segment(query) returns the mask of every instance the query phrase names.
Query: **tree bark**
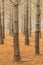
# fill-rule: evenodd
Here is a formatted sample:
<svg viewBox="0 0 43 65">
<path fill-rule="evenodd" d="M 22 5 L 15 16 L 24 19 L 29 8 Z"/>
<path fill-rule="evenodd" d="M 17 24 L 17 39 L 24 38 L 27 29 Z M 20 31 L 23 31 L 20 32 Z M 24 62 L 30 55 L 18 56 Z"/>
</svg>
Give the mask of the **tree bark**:
<svg viewBox="0 0 43 65">
<path fill-rule="evenodd" d="M 41 53 L 39 51 L 39 41 L 40 29 L 40 22 L 39 24 L 40 20 L 40 0 L 37 0 L 37 11 L 36 22 L 36 26 L 35 37 L 35 53 L 37 54 Z"/>
<path fill-rule="evenodd" d="M 26 13 L 24 14 L 26 14 L 25 21 L 25 44 L 28 45 L 29 45 L 29 37 L 28 26 L 28 0 L 27 0 L 27 4 L 26 7 L 27 5 L 26 9 Z"/>
<path fill-rule="evenodd" d="M 30 1 L 30 37 L 31 35 L 31 0 Z"/>
<path fill-rule="evenodd" d="M 2 0 L 2 15 L 3 13 L 2 18 L 3 16 L 2 25 L 2 35 L 4 39 L 5 37 L 5 31 L 4 20 L 4 0 Z"/>
<path fill-rule="evenodd" d="M 12 36 L 13 34 L 13 4 L 12 6 Z"/>
<path fill-rule="evenodd" d="M 11 7 L 10 5 L 10 21 L 9 32 L 10 35 L 13 36 L 13 4 L 10 2 L 12 5 Z"/>
<path fill-rule="evenodd" d="M 18 0 L 16 0 L 16 4 L 17 3 L 14 8 L 14 13 L 15 17 L 13 18 L 15 18 L 14 23 L 14 39 L 13 37 L 14 43 L 14 57 L 15 61 L 20 61 L 20 56 L 19 43 L 19 36 L 18 23 Z"/>
<path fill-rule="evenodd" d="M 12 3 L 10 1 L 10 18 L 9 29 L 9 34 L 12 35 L 12 8 L 11 10 L 12 6 L 11 7 Z"/>
<path fill-rule="evenodd" d="M 1 5 L 0 7 L 0 44 L 1 44 L 5 43 L 3 41 L 2 30 L 1 19 Z"/>
</svg>

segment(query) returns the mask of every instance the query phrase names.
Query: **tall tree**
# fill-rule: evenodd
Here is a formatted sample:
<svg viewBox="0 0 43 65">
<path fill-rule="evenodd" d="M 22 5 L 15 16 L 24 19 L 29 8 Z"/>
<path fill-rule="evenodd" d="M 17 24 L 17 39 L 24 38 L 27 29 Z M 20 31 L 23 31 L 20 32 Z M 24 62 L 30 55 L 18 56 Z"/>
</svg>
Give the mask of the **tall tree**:
<svg viewBox="0 0 43 65">
<path fill-rule="evenodd" d="M 26 8 L 25 19 L 25 44 L 28 45 L 29 45 L 29 37 L 28 26 L 28 0 L 27 1 Z"/>
<path fill-rule="evenodd" d="M 25 35 L 25 11 L 24 11 L 24 31 L 23 31 L 23 34 Z M 24 9 L 25 10 L 25 9 Z"/>
<path fill-rule="evenodd" d="M 13 6 L 12 2 L 10 2 L 11 6 L 10 7 L 10 21 L 9 32 L 10 35 L 13 35 Z"/>
<path fill-rule="evenodd" d="M 40 39 L 41 37 L 41 15 L 40 18 L 40 23 L 39 21 L 40 27 Z M 40 7 L 40 15 L 41 13 L 41 6 Z M 41 1 L 40 4 L 41 5 Z"/>
<path fill-rule="evenodd" d="M 2 28 L 3 38 L 5 38 L 5 34 L 4 30 L 5 32 L 4 20 L 4 0 L 2 0 L 2 20 L 3 18 L 2 23 Z"/>
<path fill-rule="evenodd" d="M 40 29 L 40 22 L 39 24 L 40 20 L 40 0 L 37 0 L 37 11 L 36 22 L 36 26 L 35 37 L 35 53 L 38 54 L 39 54 L 39 41 Z"/>
<path fill-rule="evenodd" d="M 9 29 L 9 34 L 12 35 L 12 8 L 11 10 L 12 6 L 11 7 L 12 3 L 10 1 L 10 18 Z"/>
<path fill-rule="evenodd" d="M 12 6 L 12 36 L 13 34 L 13 4 Z"/>
<path fill-rule="evenodd" d="M 15 61 L 20 61 L 20 56 L 19 43 L 19 35 L 18 22 L 18 0 L 15 0 L 14 13 L 15 18 L 14 16 L 15 20 L 14 18 L 14 39 L 13 37 L 14 43 L 14 57 Z"/>
<path fill-rule="evenodd" d="M 30 1 L 30 37 L 31 35 L 31 0 Z"/>
<path fill-rule="evenodd" d="M 41 37 L 41 16 L 40 19 L 40 23 L 39 21 L 40 25 L 40 39 Z"/>
<path fill-rule="evenodd" d="M 1 44 L 5 43 L 3 41 L 2 30 L 1 19 L 1 5 L 0 7 L 0 44 Z"/>
</svg>

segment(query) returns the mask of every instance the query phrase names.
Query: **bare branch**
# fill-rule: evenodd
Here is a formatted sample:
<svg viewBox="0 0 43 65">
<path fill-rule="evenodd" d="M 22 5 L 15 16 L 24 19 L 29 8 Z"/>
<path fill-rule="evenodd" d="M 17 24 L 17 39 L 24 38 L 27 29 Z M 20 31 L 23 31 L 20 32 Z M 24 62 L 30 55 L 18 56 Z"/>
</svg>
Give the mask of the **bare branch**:
<svg viewBox="0 0 43 65">
<path fill-rule="evenodd" d="M 19 4 L 21 1 L 22 0 L 18 1 L 19 2 L 15 4 L 12 0 L 8 0 L 14 5 L 14 7 L 18 5 L 19 5 Z"/>
</svg>

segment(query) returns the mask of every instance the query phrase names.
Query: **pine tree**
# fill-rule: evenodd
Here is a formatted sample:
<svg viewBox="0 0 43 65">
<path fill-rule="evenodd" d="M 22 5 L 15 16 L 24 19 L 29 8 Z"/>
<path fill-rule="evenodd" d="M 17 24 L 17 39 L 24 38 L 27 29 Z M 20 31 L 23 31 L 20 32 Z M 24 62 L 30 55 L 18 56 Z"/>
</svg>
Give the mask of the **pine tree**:
<svg viewBox="0 0 43 65">
<path fill-rule="evenodd" d="M 20 56 L 19 43 L 19 36 L 18 23 L 18 0 L 16 0 L 15 4 L 16 3 L 17 3 L 14 7 L 14 15 L 15 15 L 14 19 L 15 17 L 14 22 L 14 39 L 13 37 L 14 43 L 14 57 L 15 61 L 20 61 Z"/>
<path fill-rule="evenodd" d="M 37 54 L 41 53 L 39 51 L 39 41 L 40 29 L 40 22 L 39 24 L 40 20 L 40 0 L 37 0 L 37 11 L 36 22 L 36 26 L 35 37 L 35 53 Z"/>
<path fill-rule="evenodd" d="M 2 0 L 2 19 L 3 17 L 2 24 L 2 34 L 4 39 L 5 37 L 5 31 L 4 33 L 5 29 L 4 23 L 5 25 L 4 20 L 4 0 Z"/>
<path fill-rule="evenodd" d="M 30 1 L 30 37 L 31 35 L 31 0 Z"/>
<path fill-rule="evenodd" d="M 25 44 L 28 45 L 29 45 L 29 37 L 28 26 L 28 0 L 27 0 L 27 4 L 26 7 L 27 5 L 26 10 L 25 16 L 26 14 L 25 21 Z"/>
<path fill-rule="evenodd" d="M 0 44 L 1 44 L 5 43 L 3 41 L 2 30 L 1 18 L 1 5 L 0 7 Z"/>
</svg>

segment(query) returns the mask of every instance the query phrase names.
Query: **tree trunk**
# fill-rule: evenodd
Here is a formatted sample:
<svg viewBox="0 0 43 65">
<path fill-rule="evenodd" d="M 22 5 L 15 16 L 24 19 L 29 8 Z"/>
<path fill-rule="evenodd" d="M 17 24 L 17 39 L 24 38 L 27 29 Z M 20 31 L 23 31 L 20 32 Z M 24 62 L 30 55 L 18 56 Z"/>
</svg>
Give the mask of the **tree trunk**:
<svg viewBox="0 0 43 65">
<path fill-rule="evenodd" d="M 1 19 L 1 5 L 0 7 L 0 44 L 1 44 L 5 43 L 3 41 L 2 30 Z"/>
<path fill-rule="evenodd" d="M 4 21 L 4 0 L 2 0 L 2 11 L 3 15 L 2 18 L 3 16 L 2 25 L 2 34 L 3 38 L 5 38 L 5 34 L 4 30 L 5 32 Z"/>
<path fill-rule="evenodd" d="M 40 23 L 39 21 L 40 27 L 40 39 L 41 37 L 41 15 L 40 18 Z M 40 9 L 40 15 L 41 13 L 41 7 Z"/>
<path fill-rule="evenodd" d="M 41 21 L 40 23 L 40 39 L 41 37 Z"/>
<path fill-rule="evenodd" d="M 39 41 L 40 29 L 40 22 L 39 24 L 40 20 L 40 0 L 37 0 L 37 11 L 36 22 L 36 26 L 35 37 L 35 53 L 38 54 L 39 54 Z"/>
<path fill-rule="evenodd" d="M 15 61 L 20 61 L 20 56 L 19 43 L 19 36 L 18 23 L 18 0 L 15 0 L 17 4 L 15 5 L 14 9 L 14 13 L 15 17 L 13 18 L 15 18 L 14 23 L 14 39 L 13 37 L 14 43 L 14 57 Z"/>
<path fill-rule="evenodd" d="M 11 10 L 12 6 L 11 5 L 12 3 L 10 1 L 10 18 L 9 29 L 9 34 L 12 35 L 12 10 L 11 12 L 12 8 Z"/>
<path fill-rule="evenodd" d="M 10 8 L 10 21 L 9 32 L 10 35 L 13 36 L 13 4 L 10 2 L 12 5 L 11 7 L 10 5 L 11 10 Z"/>
<path fill-rule="evenodd" d="M 29 37 L 28 26 L 28 0 L 27 0 L 27 4 L 26 7 L 27 5 L 26 9 L 26 13 L 24 14 L 26 14 L 25 19 L 25 44 L 28 45 L 29 45 Z"/>
<path fill-rule="evenodd" d="M 13 7 L 12 7 L 12 35 L 13 35 Z M 13 6 L 13 5 L 12 5 Z"/>
<path fill-rule="evenodd" d="M 30 37 L 31 35 L 31 0 L 30 1 Z"/>
<path fill-rule="evenodd" d="M 24 29 L 23 33 L 25 36 L 25 12 L 24 15 Z"/>
</svg>

